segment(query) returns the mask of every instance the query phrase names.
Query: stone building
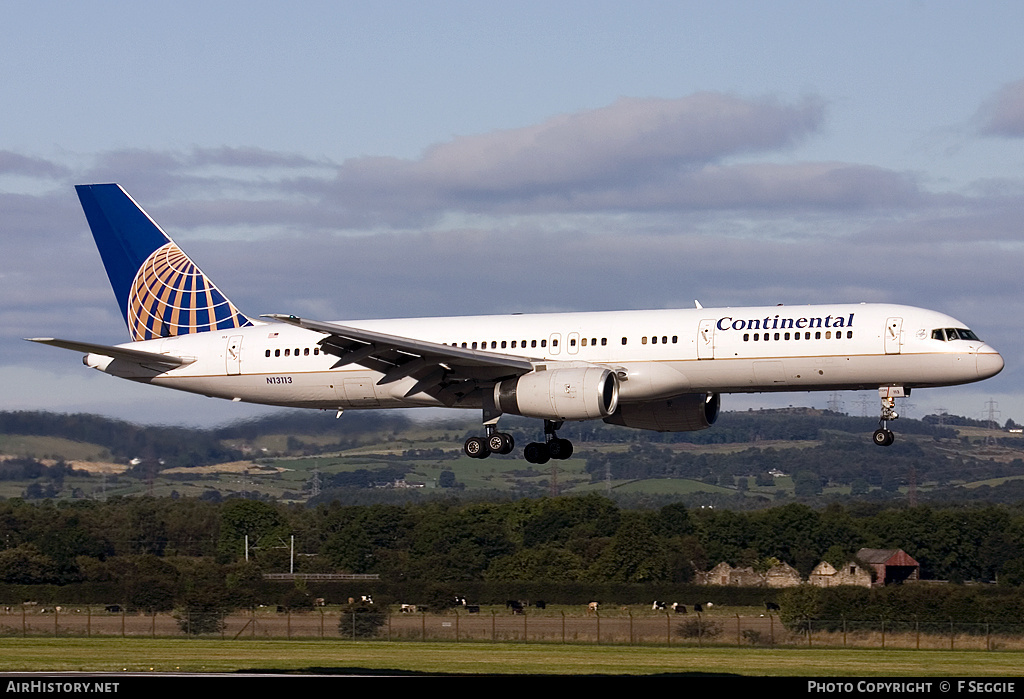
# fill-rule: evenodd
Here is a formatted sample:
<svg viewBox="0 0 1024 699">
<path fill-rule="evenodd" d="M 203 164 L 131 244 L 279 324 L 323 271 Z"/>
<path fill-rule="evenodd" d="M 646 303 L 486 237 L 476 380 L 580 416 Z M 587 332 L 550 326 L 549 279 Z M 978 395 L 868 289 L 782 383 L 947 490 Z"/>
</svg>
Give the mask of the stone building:
<svg viewBox="0 0 1024 699">
<path fill-rule="evenodd" d="M 871 572 L 860 565 L 855 561 L 850 561 L 839 569 L 837 569 L 827 562 L 823 561 L 816 566 L 809 576 L 810 584 L 820 587 L 833 587 L 843 585 L 850 585 L 868 587 L 872 585 Z"/>
</svg>

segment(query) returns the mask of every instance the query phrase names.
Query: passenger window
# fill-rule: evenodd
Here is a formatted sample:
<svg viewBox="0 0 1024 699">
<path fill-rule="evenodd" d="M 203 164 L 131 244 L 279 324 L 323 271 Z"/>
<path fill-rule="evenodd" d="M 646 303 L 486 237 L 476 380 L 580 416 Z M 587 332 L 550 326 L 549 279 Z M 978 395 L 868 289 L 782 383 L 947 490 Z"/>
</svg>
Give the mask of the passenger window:
<svg viewBox="0 0 1024 699">
<path fill-rule="evenodd" d="M 672 339 L 672 343 L 675 344 L 676 344 L 678 340 L 678 336 L 673 336 Z"/>
<path fill-rule="evenodd" d="M 642 344 L 646 345 L 648 340 L 647 336 L 643 336 L 642 339 Z"/>
<path fill-rule="evenodd" d="M 602 346 L 606 346 L 607 344 L 607 338 L 602 338 L 601 340 L 601 344 Z"/>
<path fill-rule="evenodd" d="M 542 339 L 540 343 L 540 345 L 542 348 L 546 347 L 547 343 L 547 340 Z"/>
<path fill-rule="evenodd" d="M 656 336 L 652 336 L 652 344 L 657 344 L 658 342 L 658 337 Z"/>
<path fill-rule="evenodd" d="M 265 355 L 265 356 L 269 358 L 271 355 L 271 350 L 267 349 Z"/>
<path fill-rule="evenodd" d="M 552 347 L 557 347 L 558 345 L 558 341 L 557 339 L 553 339 L 552 342 Z"/>
<path fill-rule="evenodd" d="M 284 356 L 286 357 L 290 356 L 290 349 L 285 349 Z"/>
<path fill-rule="evenodd" d="M 587 338 L 582 338 L 581 341 L 581 346 L 586 347 L 588 342 Z"/>
<path fill-rule="evenodd" d="M 308 347 L 303 349 L 303 356 L 309 356 L 309 349 Z"/>
<path fill-rule="evenodd" d="M 278 349 L 276 350 L 275 351 L 275 357 L 280 357 L 281 355 L 281 351 L 282 350 Z"/>
<path fill-rule="evenodd" d="M 537 346 L 537 342 L 536 340 L 532 340 L 530 345 L 532 348 L 536 348 Z"/>
<path fill-rule="evenodd" d="M 507 345 L 506 341 L 501 341 L 501 345 L 500 345 L 502 349 L 505 349 Z"/>
<path fill-rule="evenodd" d="M 571 338 L 570 341 L 570 345 L 571 347 L 575 347 L 576 346 L 576 342 L 575 338 Z"/>
</svg>

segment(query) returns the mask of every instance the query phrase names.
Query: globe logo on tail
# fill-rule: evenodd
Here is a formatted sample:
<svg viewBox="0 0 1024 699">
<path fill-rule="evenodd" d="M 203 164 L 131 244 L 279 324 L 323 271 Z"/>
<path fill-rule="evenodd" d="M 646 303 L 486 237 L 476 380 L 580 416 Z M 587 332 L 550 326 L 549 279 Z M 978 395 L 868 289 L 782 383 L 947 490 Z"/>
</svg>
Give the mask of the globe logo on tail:
<svg viewBox="0 0 1024 699">
<path fill-rule="evenodd" d="M 251 324 L 184 253 L 171 241 L 153 252 L 138 270 L 129 292 L 127 321 L 131 333 L 135 341 L 247 326 Z"/>
</svg>

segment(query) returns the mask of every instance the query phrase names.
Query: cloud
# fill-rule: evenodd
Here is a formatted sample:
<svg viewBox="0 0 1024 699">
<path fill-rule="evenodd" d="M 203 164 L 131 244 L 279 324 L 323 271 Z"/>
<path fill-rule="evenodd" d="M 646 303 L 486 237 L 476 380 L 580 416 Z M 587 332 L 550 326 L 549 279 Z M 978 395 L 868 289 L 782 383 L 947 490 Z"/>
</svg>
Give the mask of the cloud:
<svg viewBox="0 0 1024 699">
<path fill-rule="evenodd" d="M 66 176 L 70 170 L 64 166 L 45 159 L 30 157 L 7 150 L 0 150 L 0 174 L 47 178 L 57 178 Z"/>
<path fill-rule="evenodd" d="M 374 207 L 381 211 L 431 211 L 447 207 L 470 211 L 511 210 L 593 210 L 644 206 L 652 195 L 664 199 L 664 194 L 651 194 L 672 185 L 681 176 L 737 156 L 788 148 L 819 130 L 825 110 L 819 100 L 809 98 L 794 104 L 784 104 L 772 99 L 748 100 L 716 93 L 701 93 L 677 99 L 647 99 L 623 98 L 604 108 L 554 117 L 534 126 L 463 137 L 429 147 L 418 160 L 374 157 L 346 160 L 324 197 L 348 209 Z"/>
<path fill-rule="evenodd" d="M 1007 84 L 1003 87 L 985 104 L 981 108 L 975 117 L 980 124 L 979 130 L 984 135 L 1014 138 L 1024 137 L 1024 79 Z"/>
</svg>

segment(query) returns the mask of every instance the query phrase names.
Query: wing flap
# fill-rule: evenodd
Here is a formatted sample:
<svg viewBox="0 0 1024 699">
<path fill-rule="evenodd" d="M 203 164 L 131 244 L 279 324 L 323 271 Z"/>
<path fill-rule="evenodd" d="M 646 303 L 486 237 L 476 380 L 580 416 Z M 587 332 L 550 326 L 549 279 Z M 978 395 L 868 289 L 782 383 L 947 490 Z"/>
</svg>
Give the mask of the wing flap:
<svg viewBox="0 0 1024 699">
<path fill-rule="evenodd" d="M 410 377 L 416 379 L 415 392 L 424 392 L 437 397 L 439 393 L 453 389 L 458 383 L 477 382 L 491 382 L 531 372 L 535 368 L 532 360 L 526 357 L 475 350 L 372 331 L 334 323 L 312 320 L 290 315 L 265 315 L 264 317 L 323 333 L 327 336 L 319 343 L 324 350 L 338 357 L 337 366 L 355 363 L 384 374 L 378 383 L 382 385 Z M 461 395 L 473 387 L 464 385 L 455 390 Z"/>
</svg>

